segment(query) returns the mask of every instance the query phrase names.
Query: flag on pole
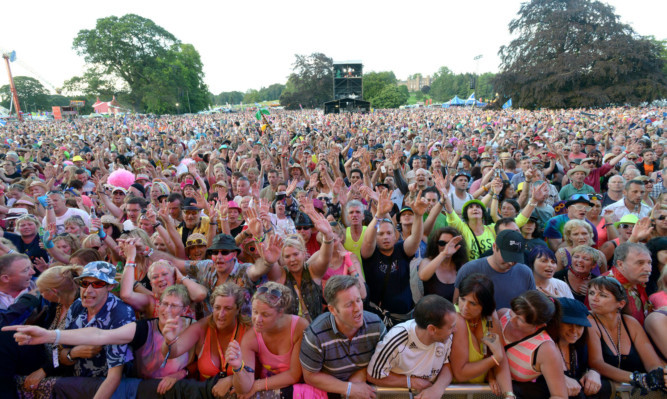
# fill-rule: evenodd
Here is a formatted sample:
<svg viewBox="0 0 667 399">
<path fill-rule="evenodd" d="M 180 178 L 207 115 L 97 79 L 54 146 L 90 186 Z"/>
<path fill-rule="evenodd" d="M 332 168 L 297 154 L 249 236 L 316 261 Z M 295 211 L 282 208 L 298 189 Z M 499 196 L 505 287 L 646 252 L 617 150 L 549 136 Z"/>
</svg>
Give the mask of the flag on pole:
<svg viewBox="0 0 667 399">
<path fill-rule="evenodd" d="M 468 101 L 474 101 L 475 99 L 475 93 L 473 92 L 468 99 Z"/>
<path fill-rule="evenodd" d="M 262 115 L 270 115 L 269 111 L 263 107 L 256 112 L 255 116 L 257 120 L 261 120 L 262 119 Z"/>
<path fill-rule="evenodd" d="M 501 107 L 504 109 L 506 109 L 512 107 L 512 100 L 511 98 Z"/>
<path fill-rule="evenodd" d="M 0 126 L 5 126 L 7 122 L 6 120 L 2 119 L 0 119 Z"/>
</svg>

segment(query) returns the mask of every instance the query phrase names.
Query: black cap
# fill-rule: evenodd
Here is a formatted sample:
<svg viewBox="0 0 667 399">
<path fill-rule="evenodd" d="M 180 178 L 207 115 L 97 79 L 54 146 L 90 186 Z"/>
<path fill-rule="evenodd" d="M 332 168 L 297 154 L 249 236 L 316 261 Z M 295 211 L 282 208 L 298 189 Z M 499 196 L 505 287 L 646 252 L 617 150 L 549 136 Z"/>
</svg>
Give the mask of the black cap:
<svg viewBox="0 0 667 399">
<path fill-rule="evenodd" d="M 512 230 L 503 230 L 496 236 L 496 245 L 501 254 L 502 258 L 505 262 L 524 263 L 525 240 L 519 232 Z"/>
<path fill-rule="evenodd" d="M 182 209 L 185 210 L 200 210 L 200 209 L 196 204 L 196 200 L 195 200 L 192 198 L 185 198 L 183 204 Z"/>
<path fill-rule="evenodd" d="M 299 212 L 296 217 L 294 223 L 296 228 L 297 227 L 313 227 L 313 224 L 309 216 L 304 213 L 300 212 Z"/>
<path fill-rule="evenodd" d="M 591 325 L 587 318 L 589 311 L 583 303 L 577 300 L 564 297 L 557 298 L 561 306 L 561 322 L 564 323 L 577 325 L 587 327 L 591 327 Z"/>
</svg>

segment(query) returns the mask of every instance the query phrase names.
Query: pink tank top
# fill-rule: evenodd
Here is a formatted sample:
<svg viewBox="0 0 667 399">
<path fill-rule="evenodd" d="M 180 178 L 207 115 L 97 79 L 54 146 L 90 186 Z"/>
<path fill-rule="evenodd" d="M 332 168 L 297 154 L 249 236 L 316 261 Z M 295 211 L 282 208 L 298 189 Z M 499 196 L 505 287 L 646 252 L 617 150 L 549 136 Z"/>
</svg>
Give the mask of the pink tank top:
<svg viewBox="0 0 667 399">
<path fill-rule="evenodd" d="M 294 349 L 293 345 L 287 353 L 280 355 L 276 355 L 270 352 L 266 346 L 261 333 L 255 332 L 259 350 L 258 357 L 259 363 L 262 366 L 260 370 L 260 377 L 265 378 L 282 373 L 290 369 L 291 354 Z M 300 318 L 300 317 L 292 314 L 290 337 L 290 341 L 293 342 L 293 336 L 296 325 Z"/>
<path fill-rule="evenodd" d="M 526 382 L 534 380 L 542 374 L 534 369 L 533 362 L 534 352 L 545 342 L 552 341 L 551 337 L 545 331 L 541 331 L 540 333 L 532 337 L 517 344 L 506 350 L 506 354 L 509 362 L 511 376 L 513 380 L 521 382 Z M 500 319 L 503 335 L 504 337 L 504 331 L 510 319 L 509 309 Z M 504 340 L 508 343 L 507 339 Z"/>
<path fill-rule="evenodd" d="M 336 269 L 328 268 L 322 278 L 322 291 L 324 291 L 325 285 L 329 278 L 335 275 L 347 275 L 350 268 L 353 264 L 352 259 L 349 257 L 353 254 L 350 252 L 346 252 L 343 258 L 342 266 Z"/>
</svg>

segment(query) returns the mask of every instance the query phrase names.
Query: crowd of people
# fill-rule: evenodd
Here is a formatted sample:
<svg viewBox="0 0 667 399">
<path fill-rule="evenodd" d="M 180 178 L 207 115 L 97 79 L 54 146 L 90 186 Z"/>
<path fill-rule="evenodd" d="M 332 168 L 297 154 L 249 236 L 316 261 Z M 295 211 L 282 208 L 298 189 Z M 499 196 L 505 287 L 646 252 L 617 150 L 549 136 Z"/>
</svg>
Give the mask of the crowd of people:
<svg viewBox="0 0 667 399">
<path fill-rule="evenodd" d="M 617 383 L 630 383 L 638 392 L 665 391 L 667 342 L 667 202 L 666 109 L 621 107 L 595 110 L 489 111 L 472 108 L 391 110 L 360 114 L 323 114 L 319 111 L 275 111 L 259 122 L 252 111 L 214 115 L 147 116 L 12 123 L 0 128 L 0 360 L 0 396 L 4 398 L 375 398 L 379 387 L 404 387 L 421 399 L 440 398 L 452 382 L 486 384 L 502 398 L 614 398 Z"/>
</svg>

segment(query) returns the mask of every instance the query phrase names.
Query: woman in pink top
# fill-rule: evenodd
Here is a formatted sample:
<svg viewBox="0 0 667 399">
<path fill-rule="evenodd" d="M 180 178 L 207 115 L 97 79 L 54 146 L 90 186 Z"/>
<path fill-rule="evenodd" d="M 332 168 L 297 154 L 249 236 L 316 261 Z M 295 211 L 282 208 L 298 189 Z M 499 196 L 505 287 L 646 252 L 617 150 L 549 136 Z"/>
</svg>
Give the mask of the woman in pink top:
<svg viewBox="0 0 667 399">
<path fill-rule="evenodd" d="M 530 290 L 515 298 L 511 302 L 511 309 L 501 309 L 499 313 L 503 339 L 513 384 L 514 392 L 518 398 L 537 397 L 532 395 L 539 387 L 533 385 L 546 383 L 551 399 L 559 398 L 564 399 L 568 398 L 568 393 L 563 371 L 563 361 L 559 350 L 550 335 L 558 334 L 560 317 L 560 305 L 557 301 L 536 290 Z"/>
<path fill-rule="evenodd" d="M 301 317 L 285 313 L 287 309 L 291 309 L 291 303 L 294 299 L 290 291 L 286 286 L 273 282 L 267 282 L 257 289 L 252 301 L 252 315 L 253 331 L 245 334 L 240 345 L 236 341 L 232 341 L 228 346 L 225 357 L 234 369 L 234 375 L 233 382 L 236 393 L 249 397 L 260 391 L 270 391 L 274 390 L 283 391 L 283 397 L 291 397 L 291 387 L 302 379 L 302 373 L 299 357 L 300 347 L 303 334 L 308 325 L 307 321 Z M 259 379 L 255 380 L 255 375 L 259 375 Z M 255 369 L 260 371 L 255 374 Z"/>
</svg>

